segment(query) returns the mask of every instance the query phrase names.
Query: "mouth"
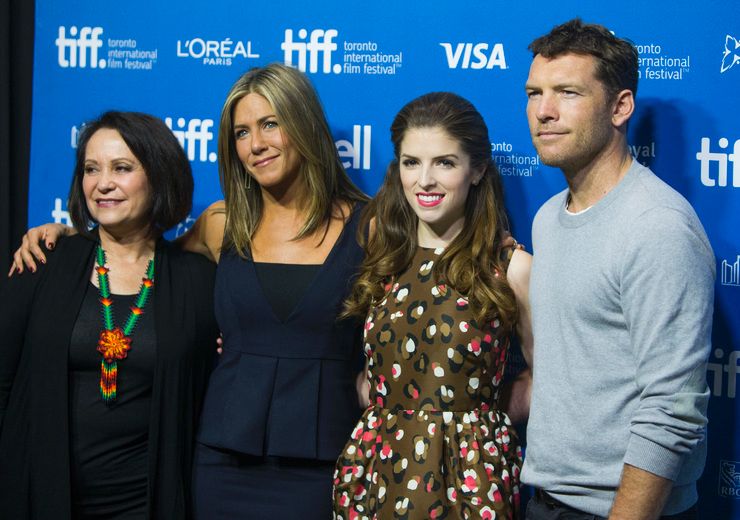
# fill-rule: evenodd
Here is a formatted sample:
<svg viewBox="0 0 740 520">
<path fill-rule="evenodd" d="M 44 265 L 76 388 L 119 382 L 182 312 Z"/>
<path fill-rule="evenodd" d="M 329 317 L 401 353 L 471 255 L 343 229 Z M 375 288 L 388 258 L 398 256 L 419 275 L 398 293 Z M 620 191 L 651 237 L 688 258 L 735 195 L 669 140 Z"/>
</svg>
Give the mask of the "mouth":
<svg viewBox="0 0 740 520">
<path fill-rule="evenodd" d="M 268 165 L 270 164 L 278 158 L 278 154 L 274 156 L 268 157 L 257 161 L 252 164 L 252 167 L 257 168 L 263 167 Z"/>
<path fill-rule="evenodd" d="M 124 201 L 117 199 L 98 199 L 96 200 L 95 201 L 96 205 L 101 208 L 107 208 L 114 207 Z"/>
<path fill-rule="evenodd" d="M 537 138 L 542 140 L 546 140 L 555 139 L 566 134 L 566 132 L 562 132 L 547 130 L 542 130 L 537 132 Z"/>
<path fill-rule="evenodd" d="M 439 205 L 444 197 L 444 194 L 438 193 L 417 193 L 416 196 L 418 204 L 423 207 L 433 207 Z"/>
</svg>

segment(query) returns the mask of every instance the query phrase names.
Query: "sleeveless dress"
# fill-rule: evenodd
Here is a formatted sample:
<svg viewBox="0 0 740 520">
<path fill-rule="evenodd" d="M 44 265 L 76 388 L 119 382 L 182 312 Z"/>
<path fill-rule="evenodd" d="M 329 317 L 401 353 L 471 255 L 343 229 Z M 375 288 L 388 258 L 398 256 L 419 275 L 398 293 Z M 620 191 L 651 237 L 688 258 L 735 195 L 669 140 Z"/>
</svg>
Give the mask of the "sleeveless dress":
<svg viewBox="0 0 740 520">
<path fill-rule="evenodd" d="M 337 319 L 364 256 L 356 238 L 362 204 L 357 204 L 324 263 L 319 266 L 258 264 L 227 249 L 222 251 L 217 271 L 215 294 L 216 315 L 223 334 L 223 351 L 209 381 L 197 440 L 194 476 L 194 518 L 206 520 L 241 518 L 256 520 L 286 518 L 325 520 L 331 517 L 332 504 L 331 493 L 334 464 L 361 413 L 354 380 L 362 368 L 362 319 Z M 302 281 L 286 288 L 291 278 Z M 285 301 L 276 301 L 281 294 Z"/>
<path fill-rule="evenodd" d="M 519 508 L 519 475 L 522 462 L 519 442 L 507 416 L 497 408 L 498 389 L 503 377 L 509 345 L 497 319 L 482 325 L 475 322 L 466 299 L 453 289 L 432 279 L 432 265 L 443 249 L 418 248 L 409 269 L 394 281 L 386 298 L 371 310 L 365 324 L 364 347 L 368 359 L 371 403 L 358 423 L 337 462 L 334 479 L 334 516 L 335 520 L 376 519 L 495 519 L 516 518 Z"/>
</svg>

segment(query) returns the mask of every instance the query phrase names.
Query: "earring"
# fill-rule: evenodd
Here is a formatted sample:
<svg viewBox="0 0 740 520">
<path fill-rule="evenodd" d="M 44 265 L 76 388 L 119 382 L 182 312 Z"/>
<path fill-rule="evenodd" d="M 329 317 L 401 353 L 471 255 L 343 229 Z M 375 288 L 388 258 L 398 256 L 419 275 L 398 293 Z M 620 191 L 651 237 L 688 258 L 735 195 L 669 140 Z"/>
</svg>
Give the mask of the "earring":
<svg viewBox="0 0 740 520">
<path fill-rule="evenodd" d="M 247 190 L 251 190 L 251 175 L 247 173 Z"/>
</svg>

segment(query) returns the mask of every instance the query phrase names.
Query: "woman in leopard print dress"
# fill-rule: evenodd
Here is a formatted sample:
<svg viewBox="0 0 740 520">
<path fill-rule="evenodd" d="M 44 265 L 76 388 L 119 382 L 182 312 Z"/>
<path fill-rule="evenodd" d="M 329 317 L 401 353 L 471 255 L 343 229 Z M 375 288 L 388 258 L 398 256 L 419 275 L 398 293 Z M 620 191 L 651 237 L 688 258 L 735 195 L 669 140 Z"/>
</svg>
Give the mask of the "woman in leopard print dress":
<svg viewBox="0 0 740 520">
<path fill-rule="evenodd" d="M 510 334 L 519 332 L 526 359 L 530 360 L 532 343 L 527 295 L 531 256 L 506 242 L 506 220 L 500 177 L 492 159 L 488 130 L 479 112 L 466 100 L 452 93 L 429 93 L 409 103 L 397 115 L 391 127 L 395 155 L 380 191 L 364 215 L 370 230 L 363 267 L 345 312 L 366 316 L 364 341 L 371 401 L 338 459 L 334 479 L 334 519 L 518 518 L 521 448 L 508 416 L 502 409 L 501 384 L 507 360 Z M 526 381 L 516 388 L 527 392 Z"/>
</svg>

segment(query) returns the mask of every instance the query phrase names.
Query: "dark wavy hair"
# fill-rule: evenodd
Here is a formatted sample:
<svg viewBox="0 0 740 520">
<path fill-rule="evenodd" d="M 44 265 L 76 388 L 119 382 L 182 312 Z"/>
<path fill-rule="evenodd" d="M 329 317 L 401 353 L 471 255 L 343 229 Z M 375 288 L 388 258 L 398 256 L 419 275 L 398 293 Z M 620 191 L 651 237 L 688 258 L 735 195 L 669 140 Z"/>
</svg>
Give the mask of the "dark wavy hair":
<svg viewBox="0 0 740 520">
<path fill-rule="evenodd" d="M 549 33 L 534 40 L 528 48 L 535 56 L 539 54 L 546 58 L 553 58 L 568 53 L 594 56 L 596 60 L 596 76 L 605 86 L 611 99 L 619 92 L 626 89 L 636 95 L 639 75 L 639 64 L 638 53 L 635 47 L 630 41 L 616 37 L 606 27 L 595 24 L 586 24 L 578 17 L 553 28 Z"/>
<path fill-rule="evenodd" d="M 87 145 L 90 139 L 100 129 L 112 129 L 117 131 L 133 154 L 143 167 L 151 188 L 151 199 L 149 219 L 150 225 L 150 236 L 157 237 L 186 218 L 191 210 L 194 185 L 191 167 L 184 150 L 169 128 L 158 118 L 144 113 L 132 112 L 108 111 L 96 119 L 85 124 L 78 141 L 74 171 L 68 201 L 68 209 L 72 223 L 78 233 L 91 238 L 90 226 L 96 223 L 87 206 L 82 186 Z"/>
<path fill-rule="evenodd" d="M 481 115 L 469 101 L 453 93 L 437 92 L 423 95 L 404 106 L 391 124 L 391 137 L 394 147 L 394 159 L 389 165 L 382 187 L 363 213 L 364 229 L 373 221 L 375 229 L 364 243 L 366 256 L 361 271 L 345 304 L 345 315 L 365 315 L 374 303 L 385 297 L 387 283 L 408 268 L 418 246 L 417 235 L 418 218 L 405 198 L 400 178 L 399 161 L 403 140 L 408 130 L 418 128 L 440 128 L 456 141 L 470 158 L 470 167 L 484 169 L 483 177 L 477 185 L 471 185 L 465 204 L 463 229 L 447 247 L 433 268 L 436 279 L 447 283 L 469 299 L 476 320 L 481 324 L 497 315 L 504 327 L 511 331 L 516 321 L 517 309 L 514 293 L 506 281 L 502 241 L 508 233 L 508 219 L 504 207 L 502 183 L 492 156 L 488 129 Z"/>
</svg>

